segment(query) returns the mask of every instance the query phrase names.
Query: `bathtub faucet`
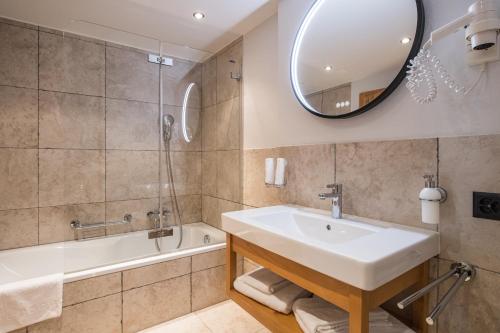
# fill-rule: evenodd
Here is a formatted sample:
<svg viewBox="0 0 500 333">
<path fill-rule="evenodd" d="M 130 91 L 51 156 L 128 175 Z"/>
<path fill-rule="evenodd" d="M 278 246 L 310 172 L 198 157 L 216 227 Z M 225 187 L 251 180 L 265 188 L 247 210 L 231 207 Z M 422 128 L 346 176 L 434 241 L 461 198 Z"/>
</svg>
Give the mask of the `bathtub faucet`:
<svg viewBox="0 0 500 333">
<path fill-rule="evenodd" d="M 162 228 L 160 215 L 159 211 L 151 211 L 147 213 L 148 220 L 153 223 L 155 230 L 149 232 L 148 234 L 148 238 L 151 239 L 160 238 L 162 237 L 173 236 L 173 228 Z M 170 212 L 168 209 L 164 209 L 162 213 L 162 217 L 166 218 Z"/>
</svg>

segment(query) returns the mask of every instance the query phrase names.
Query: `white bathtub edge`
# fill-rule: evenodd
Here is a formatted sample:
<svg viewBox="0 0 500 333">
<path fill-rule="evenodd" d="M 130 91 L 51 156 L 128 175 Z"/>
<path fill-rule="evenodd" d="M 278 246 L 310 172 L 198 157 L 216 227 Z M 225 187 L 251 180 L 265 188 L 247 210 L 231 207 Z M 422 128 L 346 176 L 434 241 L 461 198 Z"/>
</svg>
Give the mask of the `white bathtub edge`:
<svg viewBox="0 0 500 333">
<path fill-rule="evenodd" d="M 212 245 L 183 250 L 176 252 L 166 253 L 128 261 L 124 262 L 90 269 L 71 273 L 64 274 L 64 283 L 67 283 L 90 278 L 113 273 L 125 270 L 151 265 L 165 261 L 178 259 L 180 258 L 208 252 L 222 249 L 226 247 L 226 242 Z"/>
</svg>

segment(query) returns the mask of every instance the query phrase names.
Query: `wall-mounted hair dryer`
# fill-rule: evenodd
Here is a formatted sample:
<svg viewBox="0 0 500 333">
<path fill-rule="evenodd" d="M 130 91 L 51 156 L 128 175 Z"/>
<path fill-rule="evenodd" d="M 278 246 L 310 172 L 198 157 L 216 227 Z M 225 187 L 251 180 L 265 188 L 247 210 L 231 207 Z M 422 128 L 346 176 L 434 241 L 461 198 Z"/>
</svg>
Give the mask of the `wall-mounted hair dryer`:
<svg viewBox="0 0 500 333">
<path fill-rule="evenodd" d="M 498 42 L 498 36 L 500 29 L 500 20 L 495 6 L 497 6 L 493 0 L 478 0 L 469 7 L 467 14 L 431 32 L 430 38 L 423 46 L 418 54 L 410 63 L 407 78 L 408 81 L 406 85 L 414 99 L 419 103 L 424 104 L 432 102 L 437 97 L 437 87 L 434 77 L 433 71 L 434 69 L 447 86 L 458 94 L 466 95 L 476 86 L 485 70 L 485 64 L 489 62 L 498 61 L 500 57 Z M 465 41 L 468 46 L 468 51 L 466 55 L 466 62 L 470 65 L 481 65 L 481 73 L 477 80 L 467 89 L 457 83 L 448 73 L 437 57 L 432 55 L 429 49 L 434 43 L 447 36 L 464 28 L 465 26 Z M 427 88 L 427 96 L 420 96 L 417 91 L 424 84 Z"/>
</svg>

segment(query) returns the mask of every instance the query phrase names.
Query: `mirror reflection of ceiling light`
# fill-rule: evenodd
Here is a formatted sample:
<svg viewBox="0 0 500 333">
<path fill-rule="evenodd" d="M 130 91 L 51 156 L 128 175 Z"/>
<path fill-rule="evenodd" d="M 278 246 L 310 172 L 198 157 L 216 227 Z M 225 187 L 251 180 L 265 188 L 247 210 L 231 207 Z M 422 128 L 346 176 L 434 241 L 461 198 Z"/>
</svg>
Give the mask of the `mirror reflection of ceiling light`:
<svg viewBox="0 0 500 333">
<path fill-rule="evenodd" d="M 324 70 L 328 72 L 332 70 L 334 68 L 330 65 L 326 65 L 328 66 L 325 66 Z"/>
<path fill-rule="evenodd" d="M 336 104 L 336 108 L 341 108 L 348 107 L 350 105 L 350 101 L 344 101 L 340 102 L 337 102 Z"/>
<path fill-rule="evenodd" d="M 204 19 L 206 15 L 202 12 L 196 11 L 198 12 L 194 12 L 193 15 L 194 19 L 199 20 L 200 20 Z"/>
<path fill-rule="evenodd" d="M 401 44 L 405 45 L 409 43 L 410 43 L 411 39 L 412 38 L 407 37 L 403 37 L 401 40 Z"/>
</svg>

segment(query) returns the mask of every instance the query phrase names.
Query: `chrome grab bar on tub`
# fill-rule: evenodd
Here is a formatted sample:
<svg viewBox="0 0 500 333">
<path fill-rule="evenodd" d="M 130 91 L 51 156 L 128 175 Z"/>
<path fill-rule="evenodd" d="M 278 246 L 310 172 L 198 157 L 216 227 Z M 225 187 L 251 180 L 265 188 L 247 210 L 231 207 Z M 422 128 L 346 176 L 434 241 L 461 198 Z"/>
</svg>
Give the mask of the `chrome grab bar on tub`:
<svg viewBox="0 0 500 333">
<path fill-rule="evenodd" d="M 130 214 L 125 214 L 122 221 L 118 221 L 102 222 L 90 224 L 82 224 L 78 219 L 71 221 L 70 225 L 72 229 L 77 230 L 86 230 L 100 228 L 104 228 L 110 226 L 119 225 L 130 224 L 132 221 L 132 215 Z"/>
<path fill-rule="evenodd" d="M 430 283 L 421 289 L 396 304 L 400 309 L 404 309 L 407 306 L 430 292 L 435 287 L 454 276 L 458 278 L 426 318 L 427 325 L 434 325 L 436 319 L 448 304 L 459 288 L 464 282 L 467 282 L 474 278 L 476 272 L 474 266 L 464 262 L 456 262 L 450 265 L 450 270 L 445 274 Z"/>
</svg>

